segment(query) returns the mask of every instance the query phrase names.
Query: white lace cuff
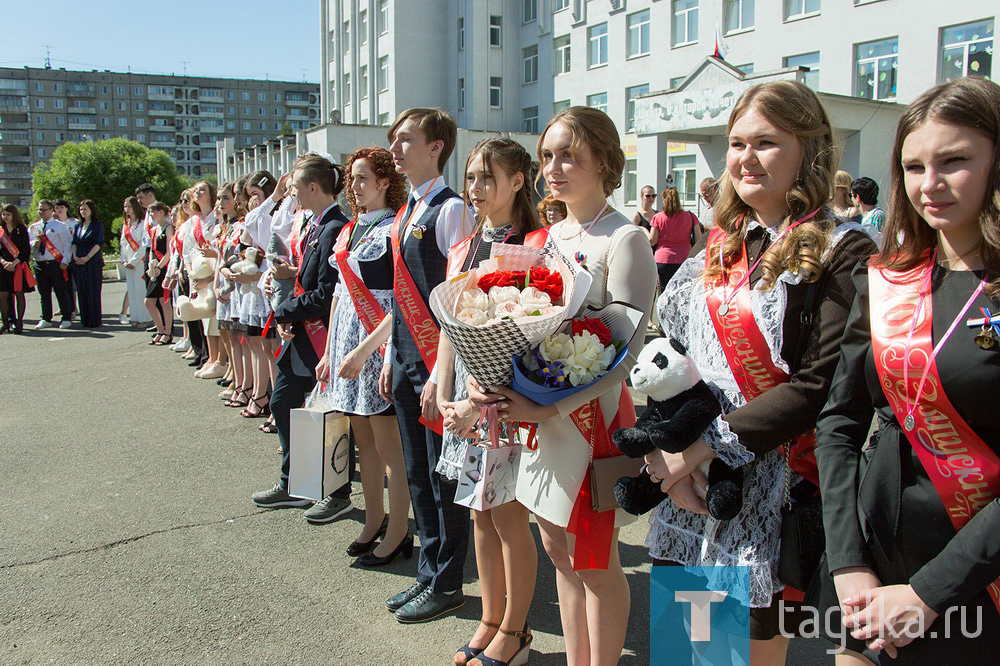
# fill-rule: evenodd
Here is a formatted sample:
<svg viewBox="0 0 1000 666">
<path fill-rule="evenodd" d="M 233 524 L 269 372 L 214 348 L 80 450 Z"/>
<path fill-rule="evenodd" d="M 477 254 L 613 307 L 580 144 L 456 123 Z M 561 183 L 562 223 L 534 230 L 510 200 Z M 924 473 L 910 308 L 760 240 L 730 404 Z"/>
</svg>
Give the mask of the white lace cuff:
<svg viewBox="0 0 1000 666">
<path fill-rule="evenodd" d="M 723 418 L 719 417 L 703 432 L 703 438 L 711 450 L 730 467 L 735 468 L 740 467 L 754 460 L 756 456 L 740 443 L 738 436 L 730 430 L 728 423 Z"/>
</svg>

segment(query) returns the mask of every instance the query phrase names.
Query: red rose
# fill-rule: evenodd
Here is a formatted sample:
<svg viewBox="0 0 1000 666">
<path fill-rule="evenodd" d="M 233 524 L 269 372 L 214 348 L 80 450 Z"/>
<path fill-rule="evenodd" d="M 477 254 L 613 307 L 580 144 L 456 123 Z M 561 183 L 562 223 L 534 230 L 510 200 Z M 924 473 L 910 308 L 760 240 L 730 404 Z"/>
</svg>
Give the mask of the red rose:
<svg viewBox="0 0 1000 666">
<path fill-rule="evenodd" d="M 586 331 L 596 336 L 603 345 L 607 346 L 611 344 L 612 340 L 612 336 L 611 332 L 608 328 L 600 319 L 583 317 L 582 319 L 575 319 L 572 323 L 572 333 L 574 336 Z"/>
<path fill-rule="evenodd" d="M 563 283 L 561 274 L 544 267 L 534 267 L 530 269 L 530 285 L 548 294 L 554 304 L 560 299 L 563 293 Z"/>
</svg>

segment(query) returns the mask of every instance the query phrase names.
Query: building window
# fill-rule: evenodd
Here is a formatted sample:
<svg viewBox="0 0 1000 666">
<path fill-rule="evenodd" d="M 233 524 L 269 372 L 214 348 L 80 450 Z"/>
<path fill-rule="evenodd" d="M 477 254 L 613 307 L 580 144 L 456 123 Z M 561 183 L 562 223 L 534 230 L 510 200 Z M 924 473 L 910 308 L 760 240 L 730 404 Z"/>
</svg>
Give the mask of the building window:
<svg viewBox="0 0 1000 666">
<path fill-rule="evenodd" d="M 489 103 L 491 108 L 500 108 L 502 105 L 502 77 L 496 77 L 490 76 L 489 95 Z"/>
<path fill-rule="evenodd" d="M 587 96 L 587 106 L 597 109 L 607 114 L 607 103 L 608 99 L 606 91 L 601 93 L 593 94 Z"/>
<path fill-rule="evenodd" d="M 236 126 L 236 125 L 235 121 L 227 121 L 226 126 L 227 124 L 227 129 L 231 130 L 235 130 Z"/>
<path fill-rule="evenodd" d="M 564 10 L 568 8 L 570 4 L 570 0 L 553 0 L 553 12 L 558 12 Z"/>
<path fill-rule="evenodd" d="M 61 83 L 55 83 L 54 86 L 54 91 L 57 92 L 61 92 L 63 91 L 63 87 Z"/>
<path fill-rule="evenodd" d="M 696 202 L 697 190 L 697 185 L 695 164 L 696 160 L 695 156 L 691 155 L 685 156 L 670 157 L 670 171 L 674 180 L 674 184 L 683 203 L 687 205 L 692 205 Z"/>
<path fill-rule="evenodd" d="M 571 53 L 570 38 L 569 34 L 555 38 L 553 41 L 554 49 L 554 73 L 557 75 L 567 73 L 571 71 L 571 64 L 570 57 Z"/>
<path fill-rule="evenodd" d="M 358 40 L 360 45 L 367 44 L 367 10 L 360 10 L 359 15 L 358 28 L 359 36 Z"/>
<path fill-rule="evenodd" d="M 627 131 L 635 131 L 635 111 L 636 109 L 635 98 L 641 95 L 649 92 L 649 84 L 643 84 L 636 86 L 626 88 L 626 94 L 627 106 L 626 110 L 627 126 Z"/>
<path fill-rule="evenodd" d="M 537 134 L 539 130 L 538 123 L 538 106 L 534 106 L 530 107 L 522 108 L 522 130 L 528 133 Z"/>
<path fill-rule="evenodd" d="M 99 93 L 102 94 L 107 94 L 108 92 L 108 86 L 107 86 L 101 85 L 103 86 L 99 86 Z"/>
<path fill-rule="evenodd" d="M 687 78 L 686 74 L 685 76 L 674 77 L 670 79 L 669 83 L 670 89 L 677 89 L 683 82 Z"/>
<path fill-rule="evenodd" d="M 638 189 L 637 172 L 637 159 L 626 159 L 625 163 L 624 182 L 624 196 L 627 204 L 634 204 L 637 200 Z"/>
<path fill-rule="evenodd" d="M 36 132 L 36 141 L 40 142 L 44 142 L 45 140 L 45 133 L 43 132 Z"/>
<path fill-rule="evenodd" d="M 389 113 L 380 113 L 378 116 L 378 121 L 379 125 L 384 126 L 389 126 Z"/>
<path fill-rule="evenodd" d="M 265 116 L 266 114 L 266 109 L 263 107 L 259 107 L 258 110 L 258 115 L 261 116 Z"/>
<path fill-rule="evenodd" d="M 251 112 L 251 107 L 247 106 L 244 106 L 243 109 L 243 114 L 245 115 L 249 115 Z"/>
<path fill-rule="evenodd" d="M 241 96 L 242 100 L 247 101 L 251 100 L 250 99 L 250 93 L 248 92 L 242 92 Z"/>
<path fill-rule="evenodd" d="M 697 42 L 698 36 L 698 0 L 673 0 L 673 46 L 680 46 Z"/>
<path fill-rule="evenodd" d="M 116 94 L 119 95 L 125 95 L 125 87 L 123 86 L 116 86 Z"/>
<path fill-rule="evenodd" d="M 104 133 L 101 134 L 101 139 L 104 140 L 106 140 L 110 138 L 110 134 Z"/>
<path fill-rule="evenodd" d="M 55 140 L 60 142 L 65 140 L 65 136 L 63 132 L 58 132 L 56 133 L 55 134 Z"/>
<path fill-rule="evenodd" d="M 108 103 L 106 102 L 100 102 L 99 105 L 100 110 L 108 110 Z"/>
<path fill-rule="evenodd" d="M 979 76 L 990 78 L 993 48 L 994 19 L 950 27 L 941 29 L 938 81 L 943 82 L 966 76 Z"/>
<path fill-rule="evenodd" d="M 571 100 L 561 100 L 553 103 L 553 115 L 557 114 L 571 106 Z"/>
<path fill-rule="evenodd" d="M 145 134 L 141 133 L 137 133 L 139 134 L 136 134 L 136 141 L 145 143 Z"/>
<path fill-rule="evenodd" d="M 608 61 L 608 32 L 607 23 L 603 23 L 588 28 L 588 68 L 606 65 Z"/>
<path fill-rule="evenodd" d="M 388 90 L 388 80 L 389 76 L 388 65 L 388 56 L 383 56 L 378 59 L 377 81 L 378 91 L 384 91 Z"/>
<path fill-rule="evenodd" d="M 117 110 L 120 111 L 125 111 L 127 107 L 125 102 L 118 102 L 117 105 Z"/>
<path fill-rule="evenodd" d="M 465 45 L 465 31 L 464 26 L 465 22 L 463 17 L 459 17 L 457 20 L 457 31 L 458 49 L 460 50 L 464 49 Z"/>
<path fill-rule="evenodd" d="M 138 112 L 142 112 L 144 109 L 144 104 L 142 103 L 135 103 L 135 111 Z"/>
<path fill-rule="evenodd" d="M 236 98 L 235 97 L 235 91 L 227 91 L 226 94 L 226 98 L 231 100 Z"/>
<path fill-rule="evenodd" d="M 141 86 L 135 86 L 133 89 L 133 94 L 138 96 L 144 94 L 144 88 Z"/>
<path fill-rule="evenodd" d="M 33 84 L 33 88 L 35 92 L 42 92 L 43 90 L 43 84 L 40 82 L 36 82 Z"/>
<path fill-rule="evenodd" d="M 39 158 L 43 158 L 47 157 L 47 153 L 45 148 L 38 148 L 38 156 Z"/>
<path fill-rule="evenodd" d="M 362 65 L 359 69 L 359 80 L 358 78 L 359 95 L 360 99 L 368 99 L 368 69 L 367 65 Z"/>
<path fill-rule="evenodd" d="M 35 102 L 35 108 L 39 109 L 43 109 L 45 108 L 44 99 L 36 99 Z"/>
<path fill-rule="evenodd" d="M 522 16 L 523 23 L 529 23 L 537 20 L 538 5 L 537 0 L 522 0 L 522 5 L 523 9 Z"/>
<path fill-rule="evenodd" d="M 53 102 L 54 108 L 59 109 L 65 108 L 64 107 L 64 100 L 60 99 L 55 99 Z"/>
<path fill-rule="evenodd" d="M 266 101 L 267 97 L 265 92 L 259 92 L 257 97 L 259 102 L 261 102 Z"/>
<path fill-rule="evenodd" d="M 804 77 L 804 83 L 814 90 L 818 90 L 819 78 L 819 51 L 799 55 L 784 57 L 784 67 L 796 67 L 803 66 L 809 68 Z"/>
<path fill-rule="evenodd" d="M 744 74 L 752 74 L 754 71 L 754 65 L 751 63 L 747 64 L 741 65 L 736 65 L 735 68 L 740 71 Z"/>
<path fill-rule="evenodd" d="M 784 15 L 785 20 L 789 20 L 819 14 L 820 8 L 821 0 L 785 0 Z"/>
<path fill-rule="evenodd" d="M 121 127 L 127 127 L 128 125 L 128 119 L 126 118 L 118 118 L 118 126 Z"/>
<path fill-rule="evenodd" d="M 109 125 L 109 119 L 107 118 L 101 118 L 100 121 L 100 125 L 103 127 L 108 127 Z"/>
<path fill-rule="evenodd" d="M 265 131 L 267 128 L 267 123 L 263 122 L 259 122 L 261 123 L 258 123 L 258 129 L 261 131 Z"/>
<path fill-rule="evenodd" d="M 350 73 L 345 73 L 343 79 L 343 88 L 344 104 L 349 104 L 351 100 L 351 77 Z"/>
<path fill-rule="evenodd" d="M 249 131 L 250 129 L 250 123 L 248 122 L 244 122 L 243 121 L 242 126 L 243 131 Z"/>
<path fill-rule="evenodd" d="M 350 21 L 344 21 L 342 25 L 342 32 L 341 43 L 342 51 L 345 55 L 349 52 L 350 46 Z"/>
<path fill-rule="evenodd" d="M 376 19 L 376 28 L 379 35 L 388 32 L 388 0 L 378 0 L 377 14 Z"/>
<path fill-rule="evenodd" d="M 725 25 L 724 29 L 727 34 L 732 32 L 750 29 L 754 27 L 754 0 L 724 0 L 724 19 Z"/>
<path fill-rule="evenodd" d="M 502 17 L 498 15 L 491 15 L 489 18 L 489 45 L 496 47 L 500 47 L 502 44 Z"/>
<path fill-rule="evenodd" d="M 274 102 L 278 102 L 282 101 L 282 98 L 280 93 L 274 93 L 273 96 L 273 100 Z"/>
<path fill-rule="evenodd" d="M 272 111 L 275 117 L 280 117 L 282 114 L 282 109 L 280 108 L 276 108 Z"/>
<path fill-rule="evenodd" d="M 523 82 L 527 84 L 536 82 L 538 79 L 538 45 L 532 45 L 522 50 L 523 54 Z"/>
<path fill-rule="evenodd" d="M 141 118 L 136 118 L 135 121 L 135 126 L 140 128 L 145 126 L 145 119 Z"/>
<path fill-rule="evenodd" d="M 458 110 L 464 110 L 465 106 L 465 82 L 464 78 L 458 78 Z"/>
<path fill-rule="evenodd" d="M 44 125 L 45 123 L 45 116 L 41 115 L 37 115 L 39 116 L 36 116 L 36 124 L 40 125 Z"/>
<path fill-rule="evenodd" d="M 864 43 L 855 45 L 855 72 L 854 95 L 862 98 L 878 100 L 892 100 L 896 98 L 898 38 L 894 38 Z"/>
<path fill-rule="evenodd" d="M 627 57 L 631 58 L 650 54 L 650 13 L 648 9 L 631 14 L 627 18 Z"/>
<path fill-rule="evenodd" d="M 61 126 L 65 124 L 65 118 L 62 116 L 57 116 L 55 120 L 56 120 L 56 125 L 60 125 Z"/>
</svg>

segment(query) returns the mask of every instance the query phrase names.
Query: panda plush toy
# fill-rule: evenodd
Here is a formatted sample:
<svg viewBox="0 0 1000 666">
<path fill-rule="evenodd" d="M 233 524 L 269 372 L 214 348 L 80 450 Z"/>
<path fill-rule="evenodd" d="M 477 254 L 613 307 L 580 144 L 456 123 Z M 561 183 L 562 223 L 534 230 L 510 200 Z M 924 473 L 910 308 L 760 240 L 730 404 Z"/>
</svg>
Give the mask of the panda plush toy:
<svg viewBox="0 0 1000 666">
<path fill-rule="evenodd" d="M 701 377 L 686 349 L 678 340 L 664 337 L 654 340 L 642 349 L 631 372 L 632 387 L 650 398 L 647 408 L 633 427 L 616 430 L 612 438 L 616 447 L 630 457 L 639 459 L 655 449 L 677 454 L 695 442 L 721 412 L 720 403 Z M 730 520 L 742 509 L 743 472 L 731 468 L 718 458 L 702 464 L 701 470 L 708 476 L 708 491 L 703 495 L 699 486 L 695 486 L 696 493 L 705 499 L 710 515 L 719 520 Z M 668 496 L 661 489 L 661 484 L 653 482 L 645 469 L 636 477 L 623 477 L 616 483 L 615 494 L 619 505 L 630 514 L 641 515 L 653 509 Z"/>
</svg>

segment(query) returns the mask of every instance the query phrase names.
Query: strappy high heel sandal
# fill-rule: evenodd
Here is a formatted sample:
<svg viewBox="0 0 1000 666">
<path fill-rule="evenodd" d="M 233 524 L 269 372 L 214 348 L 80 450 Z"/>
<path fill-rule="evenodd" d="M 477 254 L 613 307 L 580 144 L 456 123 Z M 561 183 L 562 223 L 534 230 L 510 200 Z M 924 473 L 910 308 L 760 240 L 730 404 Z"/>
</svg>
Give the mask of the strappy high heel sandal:
<svg viewBox="0 0 1000 666">
<path fill-rule="evenodd" d="M 155 342 L 155 346 L 165 346 L 173 344 L 174 340 L 172 335 L 168 337 L 166 336 L 160 336 L 160 339 Z"/>
<path fill-rule="evenodd" d="M 533 637 L 526 624 L 523 631 L 507 631 L 500 627 L 499 632 L 509 636 L 520 638 L 520 647 L 508 661 L 504 662 L 492 658 L 485 655 L 480 652 L 472 662 L 478 661 L 479 664 L 470 663 L 470 666 L 523 666 L 527 663 L 530 653 L 530 647 Z"/>
<path fill-rule="evenodd" d="M 251 391 L 247 388 L 239 388 L 234 391 L 231 397 L 228 401 L 224 402 L 224 406 L 231 408 L 244 407 L 248 406 Z M 242 396 L 242 400 L 238 399 Z"/>
<path fill-rule="evenodd" d="M 471 641 L 464 645 L 458 650 L 453 659 L 453 663 L 457 666 L 465 666 L 470 661 L 476 658 L 489 645 L 479 648 L 470 646 Z M 500 630 L 500 625 L 480 620 L 480 624 L 490 628 Z"/>
<path fill-rule="evenodd" d="M 261 418 L 266 416 L 264 410 L 269 408 L 270 394 L 266 394 L 259 398 L 250 400 L 246 409 L 241 410 L 240 415 L 244 418 L 252 419 Z M 250 412 L 250 404 L 257 408 L 257 412 Z"/>
<path fill-rule="evenodd" d="M 258 426 L 258 430 L 266 434 L 274 434 L 278 433 L 276 424 L 273 421 L 269 420 L 264 423 Z"/>
</svg>

